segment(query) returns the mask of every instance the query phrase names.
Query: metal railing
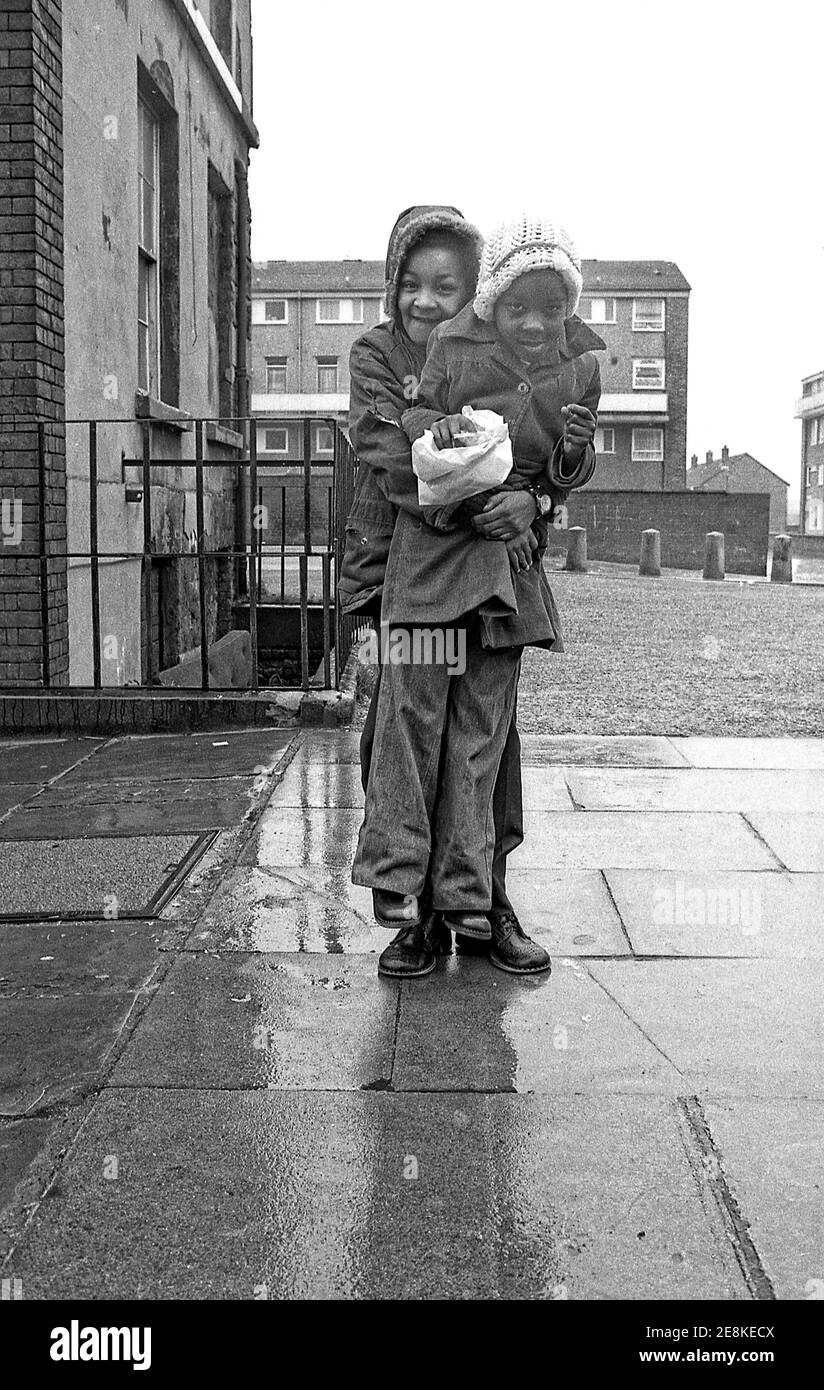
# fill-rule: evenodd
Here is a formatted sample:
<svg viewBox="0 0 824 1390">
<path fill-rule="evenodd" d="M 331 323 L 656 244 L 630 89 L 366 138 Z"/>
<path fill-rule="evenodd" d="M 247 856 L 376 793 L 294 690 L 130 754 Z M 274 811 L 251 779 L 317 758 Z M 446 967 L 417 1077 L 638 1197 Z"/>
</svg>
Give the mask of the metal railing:
<svg viewBox="0 0 824 1390">
<path fill-rule="evenodd" d="M 76 419 L 11 423 L 37 433 L 38 472 L 36 546 L 2 546 L 2 560 L 38 562 L 41 680 L 2 687 L 14 691 L 55 687 L 49 625 L 49 581 L 55 562 L 88 561 L 93 689 L 116 690 L 123 683 L 103 684 L 100 565 L 114 561 L 140 563 L 140 681 L 130 680 L 129 686 L 167 688 L 176 682 L 160 682 L 153 633 L 152 569 L 160 562 L 191 562 L 196 565 L 201 689 L 227 690 L 210 682 L 209 650 L 225 633 L 216 632 L 210 642 L 208 617 L 209 561 L 233 564 L 232 611 L 248 619 L 251 650 L 251 691 L 260 690 L 261 622 L 265 615 L 266 630 L 293 643 L 299 678 L 275 683 L 308 690 L 312 683 L 337 688 L 351 646 L 362 624 L 341 614 L 336 585 L 343 554 L 346 520 L 352 500 L 357 460 L 337 420 L 318 417 L 298 421 L 303 442 L 300 459 L 258 458 L 258 428 L 273 424 L 271 417 L 247 417 L 225 421 L 194 417 L 180 426 L 180 455 L 157 457 L 157 437 L 168 440 L 167 425 L 147 419 Z M 88 549 L 58 549 L 48 541 L 47 519 L 49 502 L 48 429 L 80 429 L 88 464 Z M 142 502 L 142 549 L 104 549 L 99 502 L 101 479 L 99 462 L 101 433 L 115 426 L 139 456 L 128 458 L 126 448 L 120 448 L 121 477 L 128 502 Z M 153 527 L 152 496 L 166 484 L 157 475 L 168 470 L 194 470 L 195 548 L 163 548 Z M 205 470 L 211 468 L 234 470 L 235 545 L 209 549 L 205 524 Z M 334 456 L 312 457 L 312 430 L 320 423 L 333 431 Z M 205 434 L 208 425 L 231 425 L 231 441 L 226 431 L 209 435 L 212 448 L 232 451 L 232 457 L 206 455 Z M 269 525 L 273 498 L 279 501 L 277 525 Z M 192 452 L 185 457 L 183 439 L 192 439 Z M 74 439 L 75 483 L 79 441 Z M 279 477 L 272 481 L 267 471 L 275 466 Z M 0 471 L 0 491 L 9 492 Z"/>
</svg>

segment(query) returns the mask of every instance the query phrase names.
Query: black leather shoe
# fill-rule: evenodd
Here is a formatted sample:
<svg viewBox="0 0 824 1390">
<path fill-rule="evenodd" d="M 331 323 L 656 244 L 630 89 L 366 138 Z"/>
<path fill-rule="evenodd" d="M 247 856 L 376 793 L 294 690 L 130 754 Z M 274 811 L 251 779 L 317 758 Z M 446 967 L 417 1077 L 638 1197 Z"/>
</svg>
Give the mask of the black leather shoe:
<svg viewBox="0 0 824 1390">
<path fill-rule="evenodd" d="M 479 941 L 490 941 L 492 934 L 489 916 L 485 913 L 475 912 L 444 912 L 443 917 L 445 925 L 459 936 Z"/>
<path fill-rule="evenodd" d="M 451 950 L 451 936 L 441 921 L 440 914 L 432 914 L 422 923 L 413 923 L 402 928 L 379 957 L 378 968 L 379 974 L 393 978 L 413 978 L 426 975 L 434 971 L 437 955 L 448 954 Z"/>
<path fill-rule="evenodd" d="M 514 912 L 491 913 L 492 942 L 490 953 L 490 962 L 501 970 L 518 974 L 534 974 L 552 970 L 549 954 L 525 934 Z"/>
<path fill-rule="evenodd" d="M 421 917 L 418 899 L 413 895 L 384 890 L 373 889 L 373 910 L 375 918 L 379 925 L 391 929 L 402 926 L 415 925 L 420 923 Z"/>
</svg>

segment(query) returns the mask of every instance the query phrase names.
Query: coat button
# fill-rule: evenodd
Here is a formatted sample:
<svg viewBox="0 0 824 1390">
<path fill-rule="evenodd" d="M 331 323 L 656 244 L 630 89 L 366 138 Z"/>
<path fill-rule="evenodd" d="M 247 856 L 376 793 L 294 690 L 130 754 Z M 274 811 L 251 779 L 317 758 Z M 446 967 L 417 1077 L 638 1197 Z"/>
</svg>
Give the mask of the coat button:
<svg viewBox="0 0 824 1390">
<path fill-rule="evenodd" d="M 526 393 L 530 391 L 530 384 L 527 382 L 521 381 L 518 386 L 518 391 L 522 393 Z"/>
</svg>

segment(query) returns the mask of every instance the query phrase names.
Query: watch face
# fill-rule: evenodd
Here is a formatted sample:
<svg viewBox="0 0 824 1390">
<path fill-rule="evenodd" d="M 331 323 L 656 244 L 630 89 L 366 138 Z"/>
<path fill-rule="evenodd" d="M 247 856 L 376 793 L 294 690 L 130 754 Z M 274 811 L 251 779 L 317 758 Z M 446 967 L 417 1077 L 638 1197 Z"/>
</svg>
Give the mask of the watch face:
<svg viewBox="0 0 824 1390">
<path fill-rule="evenodd" d="M 542 495 L 537 498 L 539 510 L 541 515 L 547 515 L 552 509 L 552 500 L 548 496 Z"/>
</svg>

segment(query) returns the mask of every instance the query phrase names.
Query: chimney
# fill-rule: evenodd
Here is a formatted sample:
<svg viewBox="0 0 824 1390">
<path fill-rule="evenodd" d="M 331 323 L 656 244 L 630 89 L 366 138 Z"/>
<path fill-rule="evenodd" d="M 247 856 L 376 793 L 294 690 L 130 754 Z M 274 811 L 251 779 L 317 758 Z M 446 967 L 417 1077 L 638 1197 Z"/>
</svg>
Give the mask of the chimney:
<svg viewBox="0 0 824 1390">
<path fill-rule="evenodd" d="M 692 454 L 690 462 L 690 468 L 698 468 L 698 458 L 697 454 Z"/>
<path fill-rule="evenodd" d="M 706 460 L 705 460 L 707 464 L 711 464 L 713 461 L 713 455 L 712 451 L 707 451 L 706 456 Z"/>
<path fill-rule="evenodd" d="M 729 450 L 727 446 L 722 446 L 722 463 L 727 463 L 729 459 Z"/>
</svg>

